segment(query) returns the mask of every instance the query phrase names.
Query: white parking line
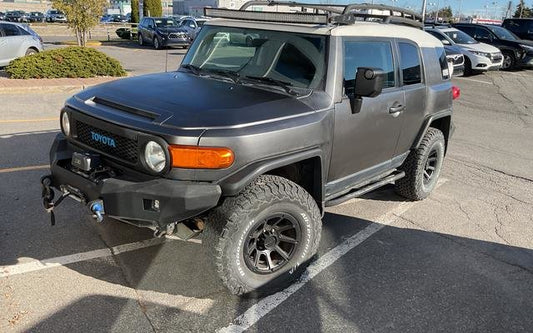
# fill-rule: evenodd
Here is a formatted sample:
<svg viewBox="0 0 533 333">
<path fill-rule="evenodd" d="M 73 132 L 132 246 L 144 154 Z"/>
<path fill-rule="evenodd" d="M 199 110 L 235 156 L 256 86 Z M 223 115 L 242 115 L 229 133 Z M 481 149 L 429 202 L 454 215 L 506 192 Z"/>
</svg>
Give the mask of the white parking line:
<svg viewBox="0 0 533 333">
<path fill-rule="evenodd" d="M 493 85 L 493 83 L 491 82 L 480 80 L 473 79 L 461 77 L 456 77 L 453 79 L 457 79 L 467 81 L 475 82 L 489 85 Z"/>
<path fill-rule="evenodd" d="M 230 333 L 243 332 L 248 329 L 300 289 L 322 271 L 327 268 L 351 250 L 385 227 L 390 224 L 416 204 L 415 202 L 403 202 L 387 213 L 378 218 L 379 223 L 373 223 L 358 233 L 347 239 L 342 243 L 331 250 L 310 265 L 299 280 L 284 290 L 270 296 L 264 298 L 249 308 L 246 312 L 234 319 L 233 324 L 218 330 L 217 333 Z M 437 187 L 445 183 L 448 179 L 441 179 L 437 185 Z"/>
<path fill-rule="evenodd" d="M 12 265 L 0 266 L 0 278 L 51 268 L 98 258 L 110 256 L 158 245 L 171 241 L 180 240 L 179 238 L 173 237 L 166 238 L 154 238 L 142 241 L 120 245 L 109 248 L 101 249 L 53 258 Z M 201 240 L 195 239 L 193 240 L 188 240 L 188 242 L 201 243 Z"/>
</svg>

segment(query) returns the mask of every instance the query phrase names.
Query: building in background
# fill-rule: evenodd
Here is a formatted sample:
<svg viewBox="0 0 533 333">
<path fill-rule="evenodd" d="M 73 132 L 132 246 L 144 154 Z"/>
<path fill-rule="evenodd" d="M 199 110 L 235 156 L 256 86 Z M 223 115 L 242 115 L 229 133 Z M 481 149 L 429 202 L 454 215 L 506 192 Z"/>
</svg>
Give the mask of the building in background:
<svg viewBox="0 0 533 333">
<path fill-rule="evenodd" d="M 248 0 L 173 0 L 173 15 L 181 15 L 202 16 L 204 12 L 203 9 L 205 7 L 218 8 L 239 9 Z"/>
</svg>

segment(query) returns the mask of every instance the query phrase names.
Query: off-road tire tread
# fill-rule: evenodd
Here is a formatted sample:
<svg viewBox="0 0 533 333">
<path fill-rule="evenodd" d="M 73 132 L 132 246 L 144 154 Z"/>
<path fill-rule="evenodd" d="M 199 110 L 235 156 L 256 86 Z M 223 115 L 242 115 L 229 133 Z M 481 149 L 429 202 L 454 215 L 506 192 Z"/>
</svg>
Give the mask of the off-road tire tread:
<svg viewBox="0 0 533 333">
<path fill-rule="evenodd" d="M 419 146 L 416 150 L 411 151 L 409 155 L 403 164 L 399 169 L 405 172 L 405 176 L 397 181 L 396 180 L 395 187 L 396 193 L 410 200 L 417 201 L 424 199 L 426 197 L 421 190 L 422 186 L 421 182 L 422 178 L 417 180 L 416 176 L 420 169 L 424 167 L 425 160 L 425 156 L 436 141 L 442 140 L 444 143 L 444 136 L 442 132 L 436 128 L 430 127 L 424 136 Z"/>
<path fill-rule="evenodd" d="M 231 236 L 252 213 L 260 207 L 264 207 L 282 199 L 282 200 L 295 202 L 305 208 L 314 227 L 314 241 L 310 252 L 313 256 L 318 249 L 322 224 L 320 211 L 312 196 L 300 186 L 289 180 L 282 177 L 271 175 L 262 175 L 246 186 L 240 194 L 234 197 L 229 197 L 225 199 L 221 206 L 215 209 L 208 217 L 203 239 L 209 251 L 214 251 L 214 256 L 212 255 L 219 277 L 232 294 L 242 295 L 252 291 L 248 286 L 238 279 L 225 263 L 231 260 L 224 254 Z"/>
</svg>

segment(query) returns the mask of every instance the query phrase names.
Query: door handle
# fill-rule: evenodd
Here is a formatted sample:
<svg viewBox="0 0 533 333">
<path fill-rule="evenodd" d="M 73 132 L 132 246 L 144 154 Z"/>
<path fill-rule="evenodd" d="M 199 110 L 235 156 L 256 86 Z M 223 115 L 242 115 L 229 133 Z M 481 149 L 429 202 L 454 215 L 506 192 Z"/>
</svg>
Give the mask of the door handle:
<svg viewBox="0 0 533 333">
<path fill-rule="evenodd" d="M 392 114 L 396 114 L 404 111 L 405 110 L 405 106 L 400 104 L 398 105 L 396 105 L 389 108 L 389 113 Z"/>
</svg>

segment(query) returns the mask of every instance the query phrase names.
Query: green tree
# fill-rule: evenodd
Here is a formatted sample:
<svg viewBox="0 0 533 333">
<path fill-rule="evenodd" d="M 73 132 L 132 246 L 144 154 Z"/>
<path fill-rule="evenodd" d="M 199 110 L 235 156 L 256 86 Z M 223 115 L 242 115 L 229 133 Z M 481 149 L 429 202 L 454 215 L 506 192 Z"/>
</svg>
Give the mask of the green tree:
<svg viewBox="0 0 533 333">
<path fill-rule="evenodd" d="M 533 9 L 529 8 L 531 7 L 526 6 L 523 0 L 521 0 L 519 4 L 518 3 L 517 8 L 514 15 L 514 18 L 529 18 L 533 17 Z"/>
<path fill-rule="evenodd" d="M 134 23 L 139 23 L 139 5 L 138 0 L 132 0 L 131 5 L 132 10 L 131 15 L 131 22 Z"/>
<path fill-rule="evenodd" d="M 161 0 L 144 0 L 143 10 L 143 14 L 147 16 L 157 17 L 162 16 L 162 7 Z"/>
<path fill-rule="evenodd" d="M 76 34 L 77 42 L 79 46 L 86 46 L 88 31 L 99 23 L 99 17 L 103 15 L 105 8 L 108 4 L 107 0 L 52 0 L 53 7 L 64 12 L 67 17 L 69 26 Z"/>
<path fill-rule="evenodd" d="M 161 0 L 143 0 L 143 16 L 150 16 L 155 17 L 162 16 L 162 7 Z M 132 23 L 138 23 L 140 18 L 139 11 L 139 0 L 132 0 Z"/>
</svg>

